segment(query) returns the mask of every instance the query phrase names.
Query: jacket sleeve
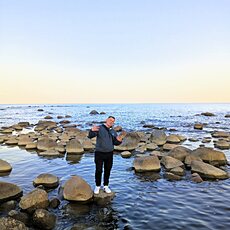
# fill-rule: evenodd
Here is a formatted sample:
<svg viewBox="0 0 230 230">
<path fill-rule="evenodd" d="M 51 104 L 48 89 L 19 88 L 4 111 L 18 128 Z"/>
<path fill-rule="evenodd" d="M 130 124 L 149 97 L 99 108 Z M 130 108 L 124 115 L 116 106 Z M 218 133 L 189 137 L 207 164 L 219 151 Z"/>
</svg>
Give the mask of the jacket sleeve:
<svg viewBox="0 0 230 230">
<path fill-rule="evenodd" d="M 98 131 L 92 131 L 91 128 L 88 134 L 88 138 L 90 138 L 90 139 L 97 136 L 98 135 Z"/>
</svg>

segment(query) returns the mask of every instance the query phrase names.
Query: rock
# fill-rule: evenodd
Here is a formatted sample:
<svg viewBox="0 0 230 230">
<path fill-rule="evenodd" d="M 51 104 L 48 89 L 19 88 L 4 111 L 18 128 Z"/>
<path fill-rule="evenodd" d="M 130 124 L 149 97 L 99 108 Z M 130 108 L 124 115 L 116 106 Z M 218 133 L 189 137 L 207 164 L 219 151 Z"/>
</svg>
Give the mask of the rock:
<svg viewBox="0 0 230 230">
<path fill-rule="evenodd" d="M 121 151 L 121 156 L 124 158 L 130 158 L 132 155 L 133 154 L 129 151 L 123 151 L 122 153 Z"/>
<path fill-rule="evenodd" d="M 209 112 L 204 112 L 202 113 L 201 114 L 201 115 L 206 116 L 215 116 L 213 113 Z"/>
<path fill-rule="evenodd" d="M 60 204 L 61 203 L 59 199 L 58 198 L 54 198 L 50 200 L 49 207 L 54 209 L 58 208 L 58 207 Z"/>
<path fill-rule="evenodd" d="M 5 143 L 5 144 L 10 145 L 17 145 L 18 143 L 18 141 L 16 137 L 13 136 L 9 138 Z"/>
<path fill-rule="evenodd" d="M 16 199 L 22 196 L 23 192 L 22 192 L 21 188 L 14 184 L 0 181 L 0 202 L 4 202 L 14 199 Z"/>
<path fill-rule="evenodd" d="M 19 203 L 19 207 L 23 210 L 27 211 L 30 213 L 37 209 L 42 208 L 47 208 L 49 204 L 48 197 L 48 196 L 47 192 L 41 189 L 36 188 L 36 189 L 32 191 L 26 195 L 24 195 L 21 199 Z"/>
<path fill-rule="evenodd" d="M 150 156 L 157 156 L 159 160 L 160 159 L 162 158 L 162 157 L 167 155 L 168 154 L 163 152 L 157 151 L 152 151 L 150 154 Z"/>
<path fill-rule="evenodd" d="M 178 146 L 174 148 L 168 153 L 168 156 L 170 156 L 183 162 L 184 162 L 186 156 L 187 156 L 193 151 L 183 146 Z"/>
<path fill-rule="evenodd" d="M 3 217 L 1 218 L 0 219 L 0 229 L 3 230 L 29 230 L 25 225 L 25 224 L 17 220 L 10 217 Z"/>
<path fill-rule="evenodd" d="M 159 130 L 155 130 L 151 133 L 150 140 L 151 142 L 157 144 L 155 145 L 161 146 L 165 144 L 166 143 L 166 139 L 167 137 L 165 133 L 163 132 L 165 131 Z"/>
<path fill-rule="evenodd" d="M 60 143 L 57 143 L 57 147 L 54 149 L 60 153 L 63 153 L 63 155 L 66 151 L 65 147 L 62 143 L 58 142 Z"/>
<path fill-rule="evenodd" d="M 147 150 L 151 150 L 150 151 L 157 149 L 159 147 L 157 145 L 153 143 L 150 143 L 146 145 Z"/>
<path fill-rule="evenodd" d="M 174 134 L 170 134 L 172 135 L 167 136 L 166 140 L 168 144 L 169 143 L 172 144 L 176 144 L 180 143 L 180 140 L 178 136 Z"/>
<path fill-rule="evenodd" d="M 170 170 L 177 167 L 184 167 L 184 165 L 181 161 L 174 158 L 170 156 L 164 156 L 163 158 L 162 156 L 161 162 L 164 166 L 167 169 L 165 170 Z"/>
<path fill-rule="evenodd" d="M 201 142 L 204 143 L 210 143 L 211 142 L 211 138 L 210 138 L 204 137 L 206 138 L 203 138 Z"/>
<path fill-rule="evenodd" d="M 56 157 L 61 156 L 60 152 L 59 152 L 56 150 L 46 150 L 48 151 L 40 152 L 38 154 L 39 156 L 52 157 Z"/>
<path fill-rule="evenodd" d="M 56 223 L 56 217 L 55 215 L 51 213 L 46 210 L 42 209 L 38 209 L 34 212 L 33 217 L 33 222 L 35 226 L 37 226 L 42 229 L 46 230 L 53 229 L 55 227 Z"/>
<path fill-rule="evenodd" d="M 59 184 L 59 178 L 56 176 L 51 174 L 45 173 L 44 174 L 40 174 L 33 182 L 34 186 L 43 185 L 45 187 L 50 188 L 54 188 L 58 186 Z"/>
<path fill-rule="evenodd" d="M 140 140 L 140 135 L 139 137 L 138 133 L 133 132 L 129 132 L 124 138 L 121 145 L 117 146 L 115 146 L 115 150 L 122 151 L 127 151 L 125 150 L 130 151 L 135 150 L 138 146 L 138 144 Z"/>
<path fill-rule="evenodd" d="M 230 134 L 226 132 L 222 131 L 214 131 L 211 135 L 213 136 L 211 137 L 218 138 L 222 138 L 220 137 L 226 138 L 230 137 Z"/>
<path fill-rule="evenodd" d="M 118 132 L 122 131 L 122 127 L 121 126 L 118 126 L 114 127 L 114 129 L 117 133 Z"/>
<path fill-rule="evenodd" d="M 7 212 L 16 208 L 17 202 L 15 200 L 11 200 L 9 201 L 8 201 L 2 204 L 0 204 L 0 212 L 4 211 L 2 212 L 4 212 L 8 211 Z"/>
<path fill-rule="evenodd" d="M 191 155 L 187 155 L 185 158 L 184 162 L 187 168 L 191 168 L 191 163 L 193 160 L 202 161 L 202 159 L 198 156 L 197 156 L 190 154 Z"/>
<path fill-rule="evenodd" d="M 0 159 L 0 173 L 9 172 L 13 169 L 12 168 L 10 164 L 6 161 Z"/>
<path fill-rule="evenodd" d="M 27 135 L 21 135 L 18 139 L 18 145 L 21 146 L 26 146 L 27 144 L 32 142 L 32 139 Z"/>
<path fill-rule="evenodd" d="M 200 141 L 196 138 L 189 138 L 188 140 L 191 142 L 197 142 Z"/>
<path fill-rule="evenodd" d="M 197 123 L 194 125 L 194 129 L 202 130 L 203 128 L 203 124 Z"/>
<path fill-rule="evenodd" d="M 0 131 L 1 133 L 6 134 L 10 134 L 15 130 L 11 128 L 6 128 L 8 129 L 4 129 Z"/>
<path fill-rule="evenodd" d="M 66 152 L 69 154 L 80 154 L 84 153 L 84 149 L 82 145 L 79 141 L 80 140 L 74 139 L 70 140 L 66 145 Z"/>
<path fill-rule="evenodd" d="M 93 110 L 89 113 L 92 115 L 96 115 L 100 113 L 95 110 Z"/>
<path fill-rule="evenodd" d="M 18 131 L 22 131 L 23 129 L 23 127 L 17 124 L 11 126 L 14 130 Z"/>
<path fill-rule="evenodd" d="M 218 166 L 225 165 L 227 164 L 227 160 L 225 154 L 223 152 L 212 149 L 213 148 L 201 147 L 203 148 L 198 148 L 191 152 L 193 153 L 190 154 L 200 157 L 203 161 L 212 165 Z"/>
<path fill-rule="evenodd" d="M 199 183 L 203 182 L 203 180 L 198 173 L 193 173 L 192 176 L 192 178 L 191 178 L 193 182 Z"/>
<path fill-rule="evenodd" d="M 97 204 L 102 205 L 107 205 L 105 204 L 110 203 L 115 196 L 115 192 L 107 193 L 104 192 L 103 189 L 100 189 L 99 194 L 94 194 L 94 200 Z"/>
<path fill-rule="evenodd" d="M 225 149 L 229 149 L 230 147 L 230 143 L 226 141 L 222 140 L 221 140 L 219 141 L 218 141 L 214 144 L 216 148 L 223 150 Z"/>
<path fill-rule="evenodd" d="M 198 173 L 201 177 L 203 179 L 226 179 L 228 178 L 228 174 L 224 171 L 212 165 L 199 161 L 192 161 L 191 164 L 191 171 L 194 172 Z"/>
<path fill-rule="evenodd" d="M 85 151 L 92 150 L 96 147 L 94 146 L 89 138 L 87 138 L 83 141 L 82 146 L 83 144 L 83 148 Z"/>
<path fill-rule="evenodd" d="M 146 144 L 142 145 L 136 148 L 135 151 L 139 153 L 143 153 L 142 154 L 148 149 L 146 149 L 146 145 L 144 145 Z"/>
<path fill-rule="evenodd" d="M 52 150 L 54 150 L 57 146 L 57 145 L 56 141 L 53 140 L 49 138 L 40 138 L 42 139 L 38 139 L 37 145 L 37 149 L 41 151 Z"/>
<path fill-rule="evenodd" d="M 45 110 L 42 109 L 38 109 L 37 111 L 41 112 Z"/>
<path fill-rule="evenodd" d="M 185 173 L 184 169 L 180 167 L 177 167 L 172 169 L 171 168 L 170 173 L 172 173 L 179 176 L 183 176 Z"/>
<path fill-rule="evenodd" d="M 182 178 L 180 177 L 182 176 L 176 175 L 170 172 L 166 172 L 165 175 L 166 179 L 174 181 L 172 180 L 181 180 Z"/>
<path fill-rule="evenodd" d="M 37 149 L 37 142 L 29 142 L 31 143 L 27 143 L 27 146 L 26 144 L 25 149 L 29 150 L 33 149 Z"/>
<path fill-rule="evenodd" d="M 167 144 L 167 143 L 163 145 L 163 150 L 168 151 L 169 151 L 179 146 L 175 144 Z"/>
<path fill-rule="evenodd" d="M 63 193 L 64 199 L 71 201 L 86 202 L 87 202 L 91 201 L 93 196 L 93 192 L 90 186 L 84 179 L 79 176 L 73 176 L 65 183 Z"/>
<path fill-rule="evenodd" d="M 179 141 L 183 141 L 187 140 L 187 137 L 181 135 L 177 135 L 177 137 L 181 140 Z"/>
<path fill-rule="evenodd" d="M 159 172 L 161 169 L 160 162 L 157 156 L 142 156 L 144 157 L 135 158 L 133 165 L 136 172 L 145 172 L 150 171 Z"/>
<path fill-rule="evenodd" d="M 15 210 L 11 210 L 8 214 L 8 216 L 21 222 L 25 224 L 25 225 L 29 225 L 29 218 L 28 214 L 24 212 L 20 212 Z"/>
<path fill-rule="evenodd" d="M 155 125 L 151 124 L 145 124 L 144 123 L 143 128 L 155 128 Z"/>
<path fill-rule="evenodd" d="M 226 118 L 230 118 L 230 114 L 226 114 L 225 117 Z"/>
<path fill-rule="evenodd" d="M 49 115 L 48 115 L 43 118 L 45 119 L 53 119 L 53 117 Z"/>
</svg>

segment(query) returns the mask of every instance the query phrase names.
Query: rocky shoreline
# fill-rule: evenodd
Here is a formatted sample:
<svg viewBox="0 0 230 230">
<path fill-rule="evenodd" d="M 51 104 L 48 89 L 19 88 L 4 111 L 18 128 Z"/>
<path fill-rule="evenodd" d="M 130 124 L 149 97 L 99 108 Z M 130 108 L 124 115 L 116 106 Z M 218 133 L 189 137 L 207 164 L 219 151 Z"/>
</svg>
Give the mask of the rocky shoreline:
<svg viewBox="0 0 230 230">
<path fill-rule="evenodd" d="M 190 180 L 196 183 L 200 183 L 205 180 L 221 180 L 229 178 L 228 163 L 226 156 L 221 150 L 230 149 L 230 133 L 216 130 L 213 130 L 210 136 L 202 138 L 203 145 L 193 150 L 183 146 L 184 140 L 196 141 L 196 139 L 175 134 L 171 134 L 167 135 L 164 129 L 159 129 L 153 126 L 144 125 L 152 130 L 146 132 L 140 131 L 128 132 L 121 146 L 116 146 L 115 150 L 124 158 L 133 158 L 133 165 L 129 165 L 137 173 L 143 173 L 148 172 L 158 174 L 159 179 L 161 172 L 163 177 L 170 181 L 179 180 L 183 180 L 185 175 L 189 175 Z M 73 176 L 62 185 L 59 184 L 59 179 L 56 175 L 48 174 L 40 174 L 34 179 L 33 184 L 36 188 L 25 195 L 19 185 L 0 181 L 0 206 L 5 210 L 9 210 L 6 217 L 0 217 L 0 229 L 9 229 L 13 227 L 20 229 L 32 229 L 38 227 L 44 229 L 51 229 L 55 227 L 57 219 L 52 210 L 56 209 L 63 201 L 84 203 L 93 202 L 97 203 L 110 202 L 114 197 L 116 193 L 106 194 L 101 190 L 98 196 L 94 196 L 91 187 L 84 179 L 77 175 Z M 18 146 L 29 151 L 34 150 L 41 157 L 62 157 L 66 154 L 70 156 L 81 155 L 89 152 L 93 152 L 96 139 L 88 139 L 88 130 L 80 130 L 68 120 L 62 120 L 58 122 L 51 121 L 52 116 L 46 116 L 44 120 L 40 120 L 35 126 L 27 122 L 20 122 L 9 127 L 1 127 L 0 144 L 6 146 Z M 9 162 L 0 159 L 0 174 L 9 174 L 13 169 Z M 59 187 L 59 193 L 51 200 L 48 199 L 49 190 Z M 203 129 L 204 124 L 195 123 L 193 128 L 198 131 Z M 215 148 L 205 147 L 205 143 L 210 143 L 212 140 Z M 115 131 L 120 132 L 124 128 L 117 126 Z M 214 116 L 210 113 L 203 113 L 204 116 Z M 64 117 L 59 115 L 58 120 Z M 73 226 L 73 229 L 78 229 Z"/>
</svg>

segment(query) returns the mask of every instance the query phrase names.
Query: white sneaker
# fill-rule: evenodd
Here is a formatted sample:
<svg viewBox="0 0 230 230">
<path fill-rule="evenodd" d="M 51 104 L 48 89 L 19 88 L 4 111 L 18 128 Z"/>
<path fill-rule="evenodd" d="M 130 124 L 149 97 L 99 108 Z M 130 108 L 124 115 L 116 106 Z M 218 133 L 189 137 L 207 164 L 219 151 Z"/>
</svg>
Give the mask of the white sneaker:
<svg viewBox="0 0 230 230">
<path fill-rule="evenodd" d="M 99 194 L 100 188 L 100 186 L 96 186 L 94 190 L 94 194 Z"/>
<path fill-rule="evenodd" d="M 104 186 L 104 191 L 107 193 L 111 193 L 111 191 L 109 187 L 108 186 Z"/>
</svg>

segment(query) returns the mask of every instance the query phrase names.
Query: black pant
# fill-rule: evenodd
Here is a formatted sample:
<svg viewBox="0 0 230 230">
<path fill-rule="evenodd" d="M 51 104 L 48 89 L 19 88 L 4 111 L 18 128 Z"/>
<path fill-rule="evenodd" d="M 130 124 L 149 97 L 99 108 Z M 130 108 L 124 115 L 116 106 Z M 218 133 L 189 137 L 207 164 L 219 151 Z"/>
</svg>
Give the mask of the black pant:
<svg viewBox="0 0 230 230">
<path fill-rule="evenodd" d="M 96 151 L 95 154 L 94 161 L 96 165 L 95 178 L 96 186 L 101 186 L 101 181 L 103 169 L 103 163 L 104 165 L 104 186 L 108 186 L 109 182 L 110 173 L 112 168 L 113 162 L 113 152 L 100 152 Z"/>
</svg>

